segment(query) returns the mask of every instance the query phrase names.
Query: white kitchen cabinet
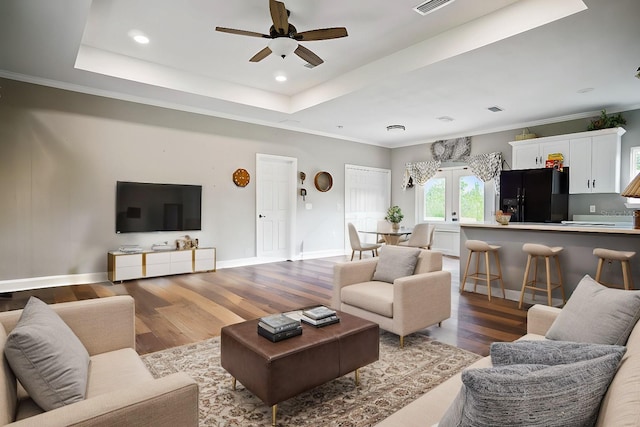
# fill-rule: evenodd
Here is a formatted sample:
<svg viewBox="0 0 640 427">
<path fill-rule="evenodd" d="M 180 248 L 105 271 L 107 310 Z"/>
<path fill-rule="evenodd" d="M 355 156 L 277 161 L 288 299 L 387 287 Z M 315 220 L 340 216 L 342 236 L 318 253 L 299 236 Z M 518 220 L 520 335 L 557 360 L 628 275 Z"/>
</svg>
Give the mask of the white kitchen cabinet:
<svg viewBox="0 0 640 427">
<path fill-rule="evenodd" d="M 590 132 L 590 135 L 570 139 L 570 146 L 571 154 L 574 167 L 570 167 L 570 194 L 601 193 L 620 193 L 620 187 L 621 135 L 626 132 L 621 127 Z"/>
<path fill-rule="evenodd" d="M 563 135 L 558 137 L 549 137 L 518 141 L 513 141 L 509 143 L 512 147 L 512 157 L 513 169 L 527 169 L 544 168 L 549 154 L 556 153 L 562 153 L 564 157 L 563 166 L 570 166 L 570 150 L 569 139 L 565 139 Z"/>
<path fill-rule="evenodd" d="M 145 251 L 141 253 L 132 254 L 116 251 L 108 252 L 108 278 L 111 282 L 177 274 L 191 273 L 216 270 L 216 248 L 198 248 L 194 249 L 167 251 Z"/>
</svg>

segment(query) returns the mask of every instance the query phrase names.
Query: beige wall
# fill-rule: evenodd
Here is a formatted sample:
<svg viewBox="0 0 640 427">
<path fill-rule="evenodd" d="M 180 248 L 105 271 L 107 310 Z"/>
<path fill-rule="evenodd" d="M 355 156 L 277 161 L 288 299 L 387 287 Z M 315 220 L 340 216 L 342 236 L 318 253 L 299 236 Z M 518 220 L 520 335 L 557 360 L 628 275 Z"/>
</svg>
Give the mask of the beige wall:
<svg viewBox="0 0 640 427">
<path fill-rule="evenodd" d="M 202 231 L 190 234 L 199 238 L 202 246 L 217 246 L 219 261 L 255 258 L 255 181 L 244 188 L 235 187 L 231 179 L 234 169 L 245 168 L 255 177 L 256 152 L 298 158 L 298 169 L 308 174 L 304 186 L 314 209 L 306 210 L 300 196 L 298 202 L 296 250 L 309 254 L 343 250 L 344 240 L 344 163 L 390 169 L 390 150 L 383 148 L 132 103 L 0 79 L 4 94 L 0 100 L 0 229 L 0 281 L 23 278 L 106 272 L 106 252 L 127 243 L 148 246 L 156 242 L 171 241 L 184 233 L 139 233 L 116 235 L 115 230 L 115 185 L 118 180 L 171 183 L 198 184 L 203 186 Z M 334 179 L 333 190 L 319 193 L 313 186 L 313 175 L 322 170 L 330 172 Z"/>
</svg>

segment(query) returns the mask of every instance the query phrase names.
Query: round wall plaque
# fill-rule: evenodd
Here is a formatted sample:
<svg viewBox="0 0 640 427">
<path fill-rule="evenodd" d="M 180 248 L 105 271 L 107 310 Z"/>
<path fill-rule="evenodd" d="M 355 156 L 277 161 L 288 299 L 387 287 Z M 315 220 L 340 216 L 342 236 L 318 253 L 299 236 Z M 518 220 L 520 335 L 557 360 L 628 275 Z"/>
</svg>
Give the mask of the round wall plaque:
<svg viewBox="0 0 640 427">
<path fill-rule="evenodd" d="M 233 173 L 233 181 L 237 187 L 244 187 L 248 185 L 250 181 L 250 176 L 247 170 L 240 168 Z"/>
<path fill-rule="evenodd" d="M 317 190 L 321 192 L 325 192 L 329 191 L 332 187 L 333 183 L 332 176 L 328 172 L 322 171 L 316 174 L 314 179 L 314 183 Z"/>
</svg>

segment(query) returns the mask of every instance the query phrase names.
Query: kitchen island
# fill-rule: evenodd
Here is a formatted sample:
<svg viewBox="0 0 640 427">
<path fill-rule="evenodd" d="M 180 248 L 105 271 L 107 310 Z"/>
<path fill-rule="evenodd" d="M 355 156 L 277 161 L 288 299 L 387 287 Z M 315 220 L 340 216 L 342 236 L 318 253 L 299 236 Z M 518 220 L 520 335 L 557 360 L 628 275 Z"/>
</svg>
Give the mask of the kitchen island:
<svg viewBox="0 0 640 427">
<path fill-rule="evenodd" d="M 551 246 L 561 246 L 565 248 L 559 256 L 563 277 L 564 288 L 567 298 L 571 295 L 581 278 L 586 274 L 595 277 L 598 258 L 593 255 L 593 249 L 598 247 L 616 250 L 633 251 L 638 253 L 630 262 L 635 289 L 640 289 L 640 229 L 634 229 L 630 223 L 617 224 L 573 222 L 563 224 L 557 223 L 514 223 L 504 226 L 494 221 L 488 221 L 481 223 L 460 223 L 460 281 L 462 281 L 469 251 L 465 247 L 466 240 L 481 240 L 501 246 L 499 253 L 507 299 L 519 300 L 527 258 L 522 249 L 523 243 L 535 243 Z M 622 284 L 621 266 L 617 261 L 612 264 L 605 264 L 602 276 L 603 281 Z M 562 304 L 559 291 L 554 290 L 554 305 Z M 536 302 L 544 303 L 546 297 L 544 293 L 537 293 Z M 539 270 L 539 277 L 544 278 L 544 264 L 542 260 Z M 468 279 L 465 290 L 473 290 L 473 281 Z M 478 292 L 486 293 L 486 286 L 478 283 Z M 531 292 L 526 292 L 525 302 L 532 303 Z M 555 280 L 555 269 L 552 262 L 552 280 Z M 494 290 L 499 285 L 493 281 Z"/>
</svg>

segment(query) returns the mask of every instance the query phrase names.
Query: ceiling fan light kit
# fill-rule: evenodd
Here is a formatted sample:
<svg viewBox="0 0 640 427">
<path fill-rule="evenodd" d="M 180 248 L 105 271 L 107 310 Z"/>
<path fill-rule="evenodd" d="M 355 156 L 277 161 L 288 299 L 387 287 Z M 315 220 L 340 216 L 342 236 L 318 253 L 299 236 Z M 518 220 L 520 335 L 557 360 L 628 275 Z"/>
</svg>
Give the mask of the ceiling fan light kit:
<svg viewBox="0 0 640 427">
<path fill-rule="evenodd" d="M 293 39 L 286 37 L 279 37 L 271 40 L 268 44 L 268 48 L 275 54 L 283 59 L 287 56 L 293 53 L 298 47 L 298 43 Z"/>
<path fill-rule="evenodd" d="M 222 27 L 216 27 L 216 31 L 239 35 L 272 39 L 267 46 L 250 58 L 250 62 L 259 62 L 271 54 L 274 53 L 284 59 L 287 56 L 294 53 L 309 64 L 315 67 L 323 63 L 323 60 L 310 50 L 300 44 L 300 42 L 324 40 L 349 36 L 345 27 L 328 28 L 305 31 L 298 33 L 296 27 L 290 24 L 288 20 L 290 12 L 286 8 L 283 2 L 275 0 L 269 0 L 269 9 L 273 25 L 270 27 L 269 34 L 265 34 L 256 32 Z"/>
</svg>

